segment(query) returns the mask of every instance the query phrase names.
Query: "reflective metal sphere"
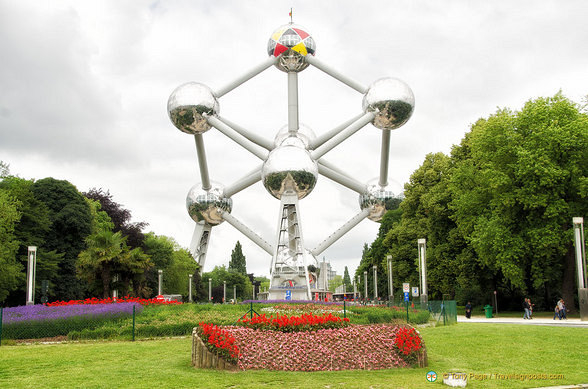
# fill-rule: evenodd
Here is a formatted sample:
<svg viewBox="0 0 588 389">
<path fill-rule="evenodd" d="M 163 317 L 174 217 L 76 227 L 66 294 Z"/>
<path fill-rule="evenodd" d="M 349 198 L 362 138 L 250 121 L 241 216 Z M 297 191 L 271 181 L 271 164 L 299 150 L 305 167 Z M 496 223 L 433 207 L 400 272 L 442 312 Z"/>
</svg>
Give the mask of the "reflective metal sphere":
<svg viewBox="0 0 588 389">
<path fill-rule="evenodd" d="M 411 116 L 414 110 L 415 101 L 413 93 L 409 86 L 401 80 L 394 78 L 383 78 L 374 82 L 369 88 L 363 99 L 363 108 L 364 112 L 375 112 L 376 116 L 372 123 L 376 127 L 381 129 L 390 130 L 398 128 L 407 122 Z"/>
<path fill-rule="evenodd" d="M 387 210 L 386 202 L 393 199 L 403 200 L 404 196 L 401 185 L 394 181 L 390 181 L 387 186 L 381 187 L 378 183 L 379 179 L 378 178 L 370 180 L 366 186 L 366 193 L 359 195 L 359 205 L 362 210 L 369 208 L 370 212 L 368 219 L 376 222 L 380 221 Z"/>
<path fill-rule="evenodd" d="M 295 136 L 303 142 L 304 148 L 308 149 L 310 142 L 316 138 L 314 131 L 304 124 L 300 123 L 299 128 Z M 285 125 L 279 130 L 274 139 L 274 147 L 280 146 L 287 138 L 291 137 L 288 129 L 288 125 Z"/>
<path fill-rule="evenodd" d="M 221 216 L 221 211 L 231 212 L 232 208 L 232 199 L 230 198 L 223 197 L 223 186 L 217 183 L 211 183 L 212 188 L 207 191 L 203 190 L 201 184 L 197 184 L 190 189 L 186 198 L 186 207 L 191 218 L 196 222 L 205 221 L 212 225 L 218 225 L 224 221 Z"/>
<path fill-rule="evenodd" d="M 269 155 L 262 168 L 262 181 L 265 187 L 271 195 L 278 199 L 287 191 L 294 193 L 301 199 L 307 196 L 313 189 L 316 184 L 318 176 L 318 165 L 310 156 L 309 152 L 302 147 L 291 145 L 283 145 L 273 150 Z"/>
<path fill-rule="evenodd" d="M 169 97 L 167 107 L 169 116 L 172 122 L 177 128 L 183 132 L 191 134 L 199 134 L 203 133 L 211 128 L 206 119 L 209 116 L 218 114 L 219 110 L 219 104 L 211 89 L 205 85 L 195 82 L 189 82 L 176 88 Z"/>
<path fill-rule="evenodd" d="M 267 49 L 268 55 L 276 57 L 280 56 L 276 67 L 285 72 L 299 72 L 307 68 L 308 64 L 305 59 L 306 54 L 314 55 L 316 46 L 315 41 L 305 28 L 292 23 L 281 26 L 273 32 L 269 40 Z"/>
</svg>

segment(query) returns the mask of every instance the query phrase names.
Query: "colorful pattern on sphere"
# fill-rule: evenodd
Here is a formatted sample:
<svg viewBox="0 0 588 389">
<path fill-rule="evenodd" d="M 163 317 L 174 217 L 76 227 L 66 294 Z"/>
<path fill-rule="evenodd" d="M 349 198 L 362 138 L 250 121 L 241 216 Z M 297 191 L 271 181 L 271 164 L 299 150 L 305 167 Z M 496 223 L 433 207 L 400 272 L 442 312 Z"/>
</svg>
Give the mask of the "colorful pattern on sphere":
<svg viewBox="0 0 588 389">
<path fill-rule="evenodd" d="M 290 49 L 304 56 L 308 54 L 314 55 L 316 45 L 311 35 L 303 29 L 292 24 L 289 24 L 281 27 L 273 33 L 268 43 L 268 54 L 271 56 L 277 57 L 284 52 Z"/>
</svg>

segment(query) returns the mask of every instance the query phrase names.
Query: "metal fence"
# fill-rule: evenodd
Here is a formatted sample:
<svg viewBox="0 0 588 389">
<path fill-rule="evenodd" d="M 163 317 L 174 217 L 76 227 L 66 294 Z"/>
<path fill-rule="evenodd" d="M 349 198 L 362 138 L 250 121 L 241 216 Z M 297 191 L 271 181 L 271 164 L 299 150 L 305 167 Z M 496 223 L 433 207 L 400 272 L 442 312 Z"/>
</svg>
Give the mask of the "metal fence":
<svg viewBox="0 0 588 389">
<path fill-rule="evenodd" d="M 449 325 L 457 323 L 457 305 L 455 300 L 444 300 L 440 301 L 428 301 L 427 308 L 431 314 L 432 318 L 439 324 L 445 325 Z"/>
</svg>

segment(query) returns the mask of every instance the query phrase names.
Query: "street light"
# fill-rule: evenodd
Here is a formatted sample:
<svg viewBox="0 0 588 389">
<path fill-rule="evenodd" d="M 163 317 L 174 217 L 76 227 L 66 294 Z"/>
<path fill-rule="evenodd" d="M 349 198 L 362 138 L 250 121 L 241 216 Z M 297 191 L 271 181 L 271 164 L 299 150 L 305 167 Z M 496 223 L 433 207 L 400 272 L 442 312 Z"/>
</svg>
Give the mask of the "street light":
<svg viewBox="0 0 588 389">
<path fill-rule="evenodd" d="M 394 298 L 393 291 L 393 285 L 392 264 L 392 257 L 391 255 L 387 255 L 388 276 L 389 297 L 389 301 L 393 303 Z"/>
<path fill-rule="evenodd" d="M 366 297 L 364 297 L 367 301 L 368 293 L 368 286 L 367 275 L 367 271 L 364 271 L 364 296 Z"/>
<path fill-rule="evenodd" d="M 189 276 L 189 302 L 191 302 L 193 301 L 192 294 L 192 282 L 193 276 L 191 273 Z"/>
<path fill-rule="evenodd" d="M 208 300 L 211 301 L 212 299 L 212 288 L 211 284 L 212 280 L 213 279 L 209 278 L 209 287 Z"/>
<path fill-rule="evenodd" d="M 428 299 L 427 295 L 428 293 L 427 289 L 426 270 L 426 239 L 418 239 L 419 262 L 421 275 L 420 274 L 421 284 L 421 294 L 420 301 L 421 299 L 421 304 L 425 303 L 426 305 Z"/>
<path fill-rule="evenodd" d="M 374 282 L 374 301 L 377 301 L 378 297 L 377 282 L 377 265 L 375 265 L 373 266 Z"/>
<path fill-rule="evenodd" d="M 583 224 L 583 217 L 573 217 L 574 230 L 576 255 L 578 286 L 578 297 L 580 309 L 580 317 L 582 321 L 588 321 L 588 289 L 587 287 L 588 283 L 586 278 L 587 276 L 586 259 Z"/>
<path fill-rule="evenodd" d="M 162 275 L 163 271 L 161 270 L 162 269 L 158 270 L 158 295 L 162 295 Z"/>
<path fill-rule="evenodd" d="M 34 292 L 35 288 L 36 266 L 36 256 L 37 246 L 28 246 L 28 252 L 27 259 L 28 257 L 27 280 L 27 288 L 26 305 L 34 305 Z"/>
<path fill-rule="evenodd" d="M 223 281 L 223 299 L 222 303 L 224 304 L 226 301 L 226 281 Z"/>
</svg>

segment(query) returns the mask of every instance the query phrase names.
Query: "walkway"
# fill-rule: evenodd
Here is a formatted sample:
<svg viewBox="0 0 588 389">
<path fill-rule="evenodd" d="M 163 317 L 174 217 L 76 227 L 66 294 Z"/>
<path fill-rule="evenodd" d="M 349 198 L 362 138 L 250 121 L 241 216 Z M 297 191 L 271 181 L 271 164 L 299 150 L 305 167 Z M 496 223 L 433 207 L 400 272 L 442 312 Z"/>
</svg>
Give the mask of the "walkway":
<svg viewBox="0 0 588 389">
<path fill-rule="evenodd" d="M 459 323 L 497 323 L 512 324 L 535 325 L 551 326 L 574 327 L 579 327 L 588 328 L 588 321 L 580 321 L 580 319 L 575 318 L 564 320 L 555 320 L 548 318 L 534 318 L 530 320 L 526 320 L 521 318 L 511 317 L 500 317 L 486 318 L 483 316 L 474 316 L 470 319 L 465 318 L 462 314 L 457 318 Z"/>
</svg>

